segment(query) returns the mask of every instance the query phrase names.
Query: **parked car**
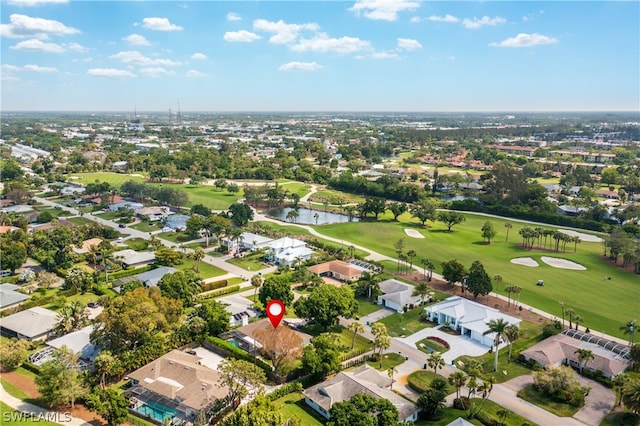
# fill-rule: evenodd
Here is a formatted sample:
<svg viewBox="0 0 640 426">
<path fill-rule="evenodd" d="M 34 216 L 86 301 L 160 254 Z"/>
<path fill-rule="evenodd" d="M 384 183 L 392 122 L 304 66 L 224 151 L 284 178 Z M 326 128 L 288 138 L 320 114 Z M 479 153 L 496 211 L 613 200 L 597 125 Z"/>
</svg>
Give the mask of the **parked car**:
<svg viewBox="0 0 640 426">
<path fill-rule="evenodd" d="M 544 286 L 544 281 L 542 280 L 538 280 L 536 284 L 538 286 Z"/>
<path fill-rule="evenodd" d="M 126 228 L 126 225 L 122 223 L 120 223 L 119 226 L 119 228 Z"/>
<path fill-rule="evenodd" d="M 91 302 L 86 305 L 90 308 L 97 308 L 99 306 L 97 302 Z"/>
</svg>

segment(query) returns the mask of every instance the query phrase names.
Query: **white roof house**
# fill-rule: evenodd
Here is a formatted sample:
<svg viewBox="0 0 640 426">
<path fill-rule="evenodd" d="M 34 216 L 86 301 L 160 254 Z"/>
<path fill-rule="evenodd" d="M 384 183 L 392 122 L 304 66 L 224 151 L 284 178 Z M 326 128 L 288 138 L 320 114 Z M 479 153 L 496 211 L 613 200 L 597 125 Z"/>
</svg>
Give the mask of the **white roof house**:
<svg viewBox="0 0 640 426">
<path fill-rule="evenodd" d="M 21 204 L 19 205 L 15 205 L 2 208 L 0 211 L 6 213 L 14 213 L 18 214 L 22 213 L 26 213 L 34 210 L 33 206 Z"/>
<path fill-rule="evenodd" d="M 53 353 L 53 349 L 60 349 L 65 346 L 79 356 L 80 365 L 81 369 L 87 369 L 99 353 L 99 349 L 91 342 L 91 334 L 94 329 L 94 325 L 90 325 L 81 329 L 51 340 L 47 342 L 48 347 L 34 353 L 29 357 L 29 361 L 39 366 L 50 360 Z"/>
<path fill-rule="evenodd" d="M 0 309 L 3 309 L 12 306 L 16 305 L 24 301 L 29 299 L 29 296 L 22 293 L 15 291 L 20 287 L 13 284 L 6 283 L 0 285 Z"/>
<path fill-rule="evenodd" d="M 119 263 L 131 266 L 137 266 L 149 264 L 154 262 L 156 258 L 155 254 L 152 252 L 137 252 L 131 249 L 126 249 L 113 253 L 113 258 Z"/>
<path fill-rule="evenodd" d="M 116 281 L 117 285 L 119 286 L 124 283 L 132 281 L 139 281 L 146 287 L 157 286 L 160 281 L 165 275 L 174 273 L 179 271 L 175 268 L 166 266 L 163 266 L 135 275 L 118 279 Z"/>
<path fill-rule="evenodd" d="M 458 296 L 452 296 L 443 301 L 425 308 L 427 316 L 430 321 L 436 321 L 440 324 L 448 323 L 450 327 L 455 330 L 460 330 L 463 336 L 467 336 L 476 341 L 486 346 L 492 346 L 495 333 L 491 333 L 483 334 L 489 331 L 488 323 L 492 320 L 496 320 L 501 318 L 506 322 L 512 324 L 519 325 L 522 320 L 502 313 L 498 310 Z"/>
<path fill-rule="evenodd" d="M 379 283 L 380 290 L 383 294 L 379 296 L 377 303 L 385 307 L 396 311 L 400 313 L 404 312 L 404 307 L 411 305 L 419 305 L 421 302 L 421 296 L 413 296 L 414 287 L 410 285 L 394 279 L 389 279 Z"/>
<path fill-rule="evenodd" d="M 41 307 L 34 307 L 3 318 L 0 324 L 0 330 L 1 334 L 10 337 L 14 337 L 26 339 L 31 341 L 46 339 L 54 328 L 58 321 L 58 313 Z"/>
<path fill-rule="evenodd" d="M 249 324 L 249 320 L 258 316 L 259 312 L 253 309 L 253 302 L 245 297 L 236 294 L 224 297 L 218 299 L 219 302 L 225 305 L 226 311 L 230 313 L 230 322 L 231 326 L 244 326 Z"/>
<path fill-rule="evenodd" d="M 268 245 L 268 249 L 265 258 L 269 261 L 281 266 L 290 266 L 295 263 L 298 259 L 303 260 L 308 260 L 313 252 L 313 250 L 307 247 L 306 242 L 287 237 L 272 241 Z"/>
<path fill-rule="evenodd" d="M 144 207 L 144 205 L 140 203 L 128 201 L 121 201 L 123 202 L 118 202 L 111 204 L 108 206 L 109 210 L 115 212 L 122 208 L 135 210 L 140 209 Z"/>
<path fill-rule="evenodd" d="M 241 247 L 250 250 L 254 250 L 263 248 L 268 246 L 269 243 L 273 241 L 273 239 L 265 236 L 248 232 L 243 232 L 238 242 Z M 231 242 L 229 236 L 222 238 L 222 241 L 229 246 L 231 246 Z"/>
</svg>

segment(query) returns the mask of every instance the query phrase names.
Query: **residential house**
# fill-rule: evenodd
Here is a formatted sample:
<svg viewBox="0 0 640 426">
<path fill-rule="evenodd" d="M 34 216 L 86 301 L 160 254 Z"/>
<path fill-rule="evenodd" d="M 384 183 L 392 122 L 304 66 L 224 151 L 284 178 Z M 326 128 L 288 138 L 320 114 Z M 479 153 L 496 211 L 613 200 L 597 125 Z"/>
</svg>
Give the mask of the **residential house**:
<svg viewBox="0 0 640 426">
<path fill-rule="evenodd" d="M 259 316 L 261 313 L 253 309 L 254 302 L 240 295 L 236 294 L 234 295 L 226 296 L 218 299 L 219 302 L 225 305 L 225 309 L 230 315 L 230 326 L 244 326 L 248 325 L 250 320 Z"/>
<path fill-rule="evenodd" d="M 0 226 L 0 234 L 3 234 L 12 232 L 17 230 L 21 228 L 19 228 L 14 226 L 5 225 L 1 225 L 3 226 Z"/>
<path fill-rule="evenodd" d="M 160 280 L 167 274 L 174 273 L 178 271 L 176 268 L 166 266 L 162 266 L 136 275 L 120 278 L 115 281 L 115 286 L 118 287 L 127 282 L 134 281 L 139 281 L 146 287 L 157 286 Z"/>
<path fill-rule="evenodd" d="M 162 424 L 166 421 L 170 424 L 194 423 L 201 410 L 206 412 L 214 406 L 217 402 L 225 399 L 229 393 L 229 388 L 221 384 L 221 376 L 219 372 L 200 364 L 200 357 L 182 352 L 178 350 L 174 350 L 129 374 L 133 385 L 124 393 L 130 403 L 130 409 L 144 416 L 150 417 L 154 422 Z"/>
<path fill-rule="evenodd" d="M 31 341 L 47 339 L 55 327 L 58 321 L 58 313 L 41 307 L 34 307 L 8 316 L 3 318 L 0 324 L 0 334 L 11 338 L 15 337 Z"/>
<path fill-rule="evenodd" d="M 489 331 L 488 323 L 492 320 L 497 320 L 501 318 L 506 322 L 510 324 L 520 325 L 521 320 L 506 314 L 501 313 L 500 311 L 458 296 L 452 296 L 440 302 L 425 308 L 428 319 L 439 324 L 443 324 L 447 323 L 451 329 L 460 331 L 461 335 L 465 336 L 486 346 L 492 346 L 494 341 L 495 333 Z"/>
<path fill-rule="evenodd" d="M 64 346 L 71 350 L 74 354 L 78 355 L 79 364 L 81 370 L 88 370 L 92 369 L 93 363 L 100 350 L 91 341 L 91 334 L 94 330 L 94 326 L 90 325 L 81 329 L 51 340 L 47 342 L 47 347 L 34 353 L 28 357 L 28 361 L 39 366 L 50 360 L 55 349 L 60 349 Z"/>
<path fill-rule="evenodd" d="M 74 246 L 73 248 L 73 252 L 77 254 L 84 254 L 89 253 L 90 250 L 92 246 L 99 246 L 103 241 L 102 239 L 98 238 L 90 238 L 92 239 L 84 240 L 80 246 Z"/>
<path fill-rule="evenodd" d="M 366 394 L 378 398 L 388 399 L 398 409 L 398 422 L 413 422 L 417 420 L 419 410 L 417 406 L 390 390 L 391 379 L 366 364 L 352 371 L 342 371 L 332 378 L 309 388 L 304 391 L 305 402 L 326 419 L 330 419 L 330 409 L 334 404 L 346 401 L 358 394 Z"/>
<path fill-rule="evenodd" d="M 74 184 L 68 184 L 60 189 L 60 195 L 63 196 L 70 196 L 82 194 L 86 191 L 86 188 L 82 186 Z"/>
<path fill-rule="evenodd" d="M 175 231 L 182 231 L 186 230 L 186 225 L 188 220 L 190 216 L 180 214 L 176 214 L 168 217 L 166 221 L 166 227 L 167 227 Z"/>
<path fill-rule="evenodd" d="M 152 206 L 150 207 L 145 207 L 135 210 L 135 215 L 151 222 L 165 220 L 168 216 L 173 214 L 168 206 Z"/>
<path fill-rule="evenodd" d="M 19 286 L 12 284 L 6 283 L 4 284 L 0 284 L 0 310 L 13 306 L 18 305 L 24 301 L 29 299 L 29 296 L 23 293 L 15 291 L 19 289 Z"/>
<path fill-rule="evenodd" d="M 568 216 L 576 217 L 580 215 L 580 213 L 587 211 L 588 209 L 584 207 L 579 207 L 568 205 L 561 205 L 557 207 L 557 213 L 562 214 Z"/>
<path fill-rule="evenodd" d="M 412 305 L 419 305 L 421 302 L 421 296 L 413 296 L 414 287 L 410 285 L 394 279 L 389 279 L 379 283 L 380 290 L 383 294 L 378 297 L 377 304 L 400 313 L 402 313 Z"/>
<path fill-rule="evenodd" d="M 147 265 L 151 264 L 155 261 L 156 257 L 153 252 L 137 252 L 131 249 L 120 250 L 112 254 L 114 260 L 119 263 L 126 267 L 130 267 L 135 266 L 135 267 Z"/>
<path fill-rule="evenodd" d="M 115 170 L 126 170 L 128 163 L 128 162 L 123 160 L 121 161 L 116 161 L 112 163 L 112 167 L 111 168 Z"/>
<path fill-rule="evenodd" d="M 253 353 L 263 347 L 262 338 L 260 335 L 260 331 L 267 329 L 273 329 L 273 327 L 268 319 L 263 319 L 235 329 L 231 331 L 224 333 L 221 337 L 235 341 L 236 345 L 248 352 Z M 302 339 L 303 345 L 308 345 L 313 337 L 308 334 L 298 331 L 292 328 L 297 335 Z"/>
<path fill-rule="evenodd" d="M 130 209 L 135 211 L 144 207 L 144 205 L 140 203 L 128 201 L 122 201 L 118 202 L 115 202 L 109 205 L 108 208 L 110 211 L 115 212 L 119 211 L 121 209 Z"/>
<path fill-rule="evenodd" d="M 240 248 L 253 251 L 261 249 L 267 247 L 269 243 L 273 242 L 273 239 L 265 236 L 248 232 L 243 232 L 240 237 L 237 241 Z M 228 236 L 222 237 L 222 242 L 229 247 L 236 243 L 234 239 L 233 242 Z"/>
<path fill-rule="evenodd" d="M 125 199 L 118 195 L 109 196 L 105 203 L 103 203 L 103 201 L 101 197 L 93 197 L 93 195 L 88 195 L 83 197 L 83 199 L 87 200 L 91 203 L 97 205 L 109 203 L 114 204 L 114 203 L 118 203 L 126 201 Z"/>
<path fill-rule="evenodd" d="M 358 280 L 367 270 L 356 265 L 339 260 L 331 260 L 333 261 L 326 262 L 308 267 L 309 272 L 313 273 L 321 277 L 329 277 L 346 282 L 352 282 Z"/>
<path fill-rule="evenodd" d="M 581 349 L 590 350 L 594 358 L 583 365 L 584 369 L 601 372 L 606 378 L 612 378 L 622 373 L 629 367 L 631 358 L 629 347 L 600 337 L 575 330 L 565 330 L 562 334 L 551 336 L 535 345 L 521 352 L 525 360 L 533 360 L 545 367 L 551 367 L 563 365 L 568 365 L 579 369 L 581 365 L 576 350 Z"/>
<path fill-rule="evenodd" d="M 306 242 L 288 237 L 284 237 L 273 241 L 268 244 L 268 249 L 265 255 L 266 260 L 277 265 L 286 266 L 291 266 L 296 262 L 309 260 L 313 251 L 312 249 L 308 248 Z"/>
<path fill-rule="evenodd" d="M 34 210 L 33 206 L 24 204 L 21 204 L 17 205 L 11 205 L 0 209 L 1 212 L 9 214 L 13 213 L 14 214 L 22 214 L 33 211 Z"/>
</svg>

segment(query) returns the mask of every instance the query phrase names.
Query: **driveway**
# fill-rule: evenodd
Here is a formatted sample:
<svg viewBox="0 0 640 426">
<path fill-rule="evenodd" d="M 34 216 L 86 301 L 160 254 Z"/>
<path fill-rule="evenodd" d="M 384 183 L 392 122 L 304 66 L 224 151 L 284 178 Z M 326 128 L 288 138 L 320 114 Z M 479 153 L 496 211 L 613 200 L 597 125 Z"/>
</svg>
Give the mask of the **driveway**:
<svg viewBox="0 0 640 426">
<path fill-rule="evenodd" d="M 368 315 L 360 317 L 359 321 L 366 325 L 374 324 L 373 323 L 382 319 L 395 313 L 395 312 L 389 309 L 383 308 Z"/>
<path fill-rule="evenodd" d="M 431 336 L 438 337 L 446 341 L 450 345 L 450 349 L 443 353 L 442 356 L 446 363 L 450 365 L 453 360 L 463 355 L 466 355 L 474 357 L 483 355 L 487 353 L 489 348 L 474 341 L 469 338 L 457 335 L 448 334 L 441 331 L 437 328 L 426 328 L 404 338 L 396 338 L 400 341 L 411 347 L 416 347 L 417 342 Z"/>
<path fill-rule="evenodd" d="M 604 417 L 606 417 L 613 408 L 615 401 L 615 396 L 614 392 L 603 385 L 595 381 L 578 375 L 578 381 L 583 385 L 590 386 L 591 390 L 585 399 L 585 405 L 572 417 L 589 426 L 598 426 Z"/>
</svg>

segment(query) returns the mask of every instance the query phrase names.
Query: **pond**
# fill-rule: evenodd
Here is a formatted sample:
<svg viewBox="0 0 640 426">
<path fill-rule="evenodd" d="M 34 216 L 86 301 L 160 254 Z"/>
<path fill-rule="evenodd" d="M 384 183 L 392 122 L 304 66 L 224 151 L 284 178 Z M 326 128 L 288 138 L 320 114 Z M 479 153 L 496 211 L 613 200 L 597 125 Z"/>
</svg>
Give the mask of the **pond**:
<svg viewBox="0 0 640 426">
<path fill-rule="evenodd" d="M 472 196 L 459 195 L 447 194 L 442 194 L 435 197 L 437 198 L 444 201 L 461 201 L 467 199 L 472 199 L 476 200 L 479 198 Z"/>
<path fill-rule="evenodd" d="M 306 208 L 298 208 L 298 216 L 293 223 L 313 225 L 318 224 L 342 223 L 349 222 L 349 218 L 348 215 L 314 210 Z M 289 207 L 269 211 L 268 214 L 282 221 L 288 222 L 292 222 L 292 220 L 287 219 L 287 215 L 293 208 Z M 358 217 L 353 217 L 350 221 L 355 222 L 359 221 Z"/>
</svg>

